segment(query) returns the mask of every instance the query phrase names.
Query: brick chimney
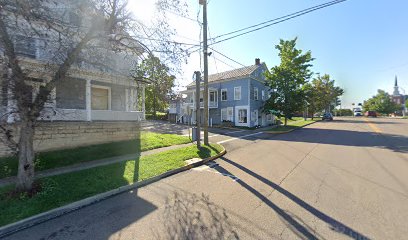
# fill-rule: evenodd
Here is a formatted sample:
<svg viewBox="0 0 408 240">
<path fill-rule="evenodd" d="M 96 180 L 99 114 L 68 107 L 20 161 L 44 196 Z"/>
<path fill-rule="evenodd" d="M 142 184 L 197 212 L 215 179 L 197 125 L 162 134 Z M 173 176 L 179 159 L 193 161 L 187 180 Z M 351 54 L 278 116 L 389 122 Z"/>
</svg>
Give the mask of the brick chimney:
<svg viewBox="0 0 408 240">
<path fill-rule="evenodd" d="M 255 58 L 255 65 L 260 65 L 261 63 L 260 64 L 260 59 L 259 58 Z"/>
</svg>

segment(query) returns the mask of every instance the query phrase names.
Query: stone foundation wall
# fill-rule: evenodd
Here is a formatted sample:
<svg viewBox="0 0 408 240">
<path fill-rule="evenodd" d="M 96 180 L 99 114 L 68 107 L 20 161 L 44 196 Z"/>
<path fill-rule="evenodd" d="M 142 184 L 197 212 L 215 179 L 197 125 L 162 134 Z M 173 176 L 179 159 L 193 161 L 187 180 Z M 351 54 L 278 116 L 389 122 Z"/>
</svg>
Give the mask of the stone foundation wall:
<svg viewBox="0 0 408 240">
<path fill-rule="evenodd" d="M 127 121 L 75 122 L 69 121 L 71 122 L 39 122 L 36 128 L 35 133 L 34 147 L 36 151 L 45 151 L 70 148 L 89 145 L 134 139 L 140 138 L 140 122 L 134 121 Z M 6 156 L 14 153 L 2 142 L 0 142 L 0 156 Z M 14 139 L 18 139 L 18 132 L 14 133 L 17 137 Z M 17 126 L 12 126 L 11 129 L 15 130 Z"/>
</svg>

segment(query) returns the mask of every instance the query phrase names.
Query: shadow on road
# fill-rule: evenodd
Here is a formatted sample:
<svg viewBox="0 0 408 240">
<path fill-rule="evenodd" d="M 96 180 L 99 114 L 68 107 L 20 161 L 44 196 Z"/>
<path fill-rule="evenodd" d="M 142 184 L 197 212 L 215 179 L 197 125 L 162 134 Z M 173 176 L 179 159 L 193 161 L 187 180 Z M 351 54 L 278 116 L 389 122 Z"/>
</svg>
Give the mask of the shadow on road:
<svg viewBox="0 0 408 240">
<path fill-rule="evenodd" d="M 149 121 L 144 121 L 142 125 L 142 130 L 147 131 L 162 133 L 180 134 L 179 135 L 185 134 L 185 132 L 190 126 L 182 124 L 178 124 L 170 123 L 166 121 L 152 120 L 147 120 Z"/>
<path fill-rule="evenodd" d="M 325 144 L 349 146 L 368 147 L 376 147 L 388 149 L 396 152 L 407 153 L 408 151 L 408 138 L 404 136 L 400 135 L 387 134 L 385 133 L 377 134 L 373 132 L 364 132 L 345 130 L 314 128 L 303 128 L 291 133 L 277 136 L 274 140 L 296 142 L 301 142 Z"/>
<path fill-rule="evenodd" d="M 331 229 L 352 239 L 367 240 L 370 238 L 338 221 L 315 208 L 298 197 L 275 183 L 263 177 L 239 164 L 224 157 L 220 158 L 225 162 L 243 171 L 282 194 L 321 220 L 329 224 Z M 300 223 L 301 221 L 297 220 L 288 212 L 280 208 L 266 197 L 246 183 L 240 179 L 237 179 L 236 182 L 259 198 L 263 202 L 275 211 L 286 223 L 291 230 L 302 239 L 319 239 L 322 237 L 317 235 L 311 228 L 304 223 Z M 215 169 L 223 173 L 227 173 L 233 175 L 219 165 L 213 169 Z"/>
<path fill-rule="evenodd" d="M 361 124 L 361 123 L 365 124 L 368 122 L 364 119 L 370 120 L 374 120 L 378 118 L 358 118 L 342 119 L 338 119 L 334 118 L 333 122 L 350 123 L 357 124 Z M 386 121 L 382 120 L 380 121 L 372 121 L 376 124 L 403 124 L 403 122 L 393 121 Z"/>
<path fill-rule="evenodd" d="M 161 220 L 164 226 L 164 232 L 153 231 L 156 239 L 195 239 L 200 240 L 239 239 L 238 234 L 233 230 L 232 223 L 227 215 L 226 210 L 216 205 L 209 200 L 209 197 L 203 194 L 199 196 L 192 194 L 185 194 L 181 192 L 174 192 L 171 196 L 166 199 L 164 213 Z"/>
</svg>

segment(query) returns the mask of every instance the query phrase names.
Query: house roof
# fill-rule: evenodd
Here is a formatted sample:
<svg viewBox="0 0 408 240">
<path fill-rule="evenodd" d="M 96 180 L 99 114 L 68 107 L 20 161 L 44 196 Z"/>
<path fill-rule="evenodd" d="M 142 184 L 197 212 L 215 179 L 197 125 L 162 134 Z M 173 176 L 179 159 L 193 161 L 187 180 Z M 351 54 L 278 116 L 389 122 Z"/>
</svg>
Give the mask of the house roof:
<svg viewBox="0 0 408 240">
<path fill-rule="evenodd" d="M 263 65 L 263 64 L 259 65 L 253 65 L 235 69 L 233 70 L 223 72 L 210 75 L 209 74 L 208 81 L 209 82 L 215 82 L 221 80 L 233 79 L 246 77 L 250 75 L 252 73 L 259 67 Z M 189 86 L 194 86 L 195 84 L 194 80 L 193 82 L 188 85 Z"/>
</svg>

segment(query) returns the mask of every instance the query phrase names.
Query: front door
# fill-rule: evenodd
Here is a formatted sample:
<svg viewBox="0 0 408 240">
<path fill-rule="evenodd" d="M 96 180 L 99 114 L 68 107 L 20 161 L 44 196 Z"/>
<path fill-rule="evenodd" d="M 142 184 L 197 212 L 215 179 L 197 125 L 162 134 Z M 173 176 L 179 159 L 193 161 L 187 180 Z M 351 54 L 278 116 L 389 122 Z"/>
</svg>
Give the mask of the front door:
<svg viewBox="0 0 408 240">
<path fill-rule="evenodd" d="M 255 126 L 259 125 L 258 122 L 258 110 L 254 110 L 254 124 Z"/>
<path fill-rule="evenodd" d="M 235 125 L 238 126 L 249 126 L 248 122 L 249 120 L 249 116 L 248 109 L 245 105 L 245 107 L 234 107 L 236 108 L 235 111 L 236 115 L 235 120 Z"/>
</svg>

